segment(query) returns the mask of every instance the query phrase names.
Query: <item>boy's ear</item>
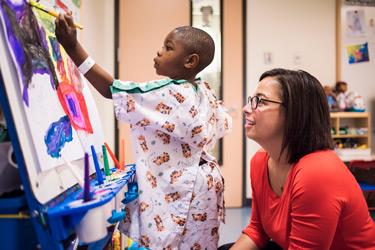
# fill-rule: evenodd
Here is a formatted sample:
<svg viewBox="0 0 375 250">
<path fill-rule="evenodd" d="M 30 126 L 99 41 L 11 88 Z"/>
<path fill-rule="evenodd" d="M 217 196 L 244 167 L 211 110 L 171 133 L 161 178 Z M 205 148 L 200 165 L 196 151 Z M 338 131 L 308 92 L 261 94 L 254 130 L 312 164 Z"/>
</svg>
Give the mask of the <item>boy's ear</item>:
<svg viewBox="0 0 375 250">
<path fill-rule="evenodd" d="M 187 56 L 184 66 L 189 69 L 193 69 L 197 67 L 199 63 L 199 55 L 194 53 L 195 54 L 191 54 Z"/>
</svg>

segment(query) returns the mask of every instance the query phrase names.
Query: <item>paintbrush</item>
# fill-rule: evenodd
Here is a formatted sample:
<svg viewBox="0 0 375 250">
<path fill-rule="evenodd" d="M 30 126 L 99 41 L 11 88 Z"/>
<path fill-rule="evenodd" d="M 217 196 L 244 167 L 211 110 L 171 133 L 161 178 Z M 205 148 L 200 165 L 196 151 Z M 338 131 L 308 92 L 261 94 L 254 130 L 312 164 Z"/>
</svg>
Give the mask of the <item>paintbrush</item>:
<svg viewBox="0 0 375 250">
<path fill-rule="evenodd" d="M 78 183 L 81 187 L 82 189 L 84 186 L 84 182 L 83 178 L 80 174 L 80 172 L 79 174 L 76 168 L 78 168 L 74 165 L 64 157 L 62 156 L 60 157 L 63 159 L 65 163 L 69 168 L 76 179 Z"/>
<path fill-rule="evenodd" d="M 29 0 L 28 3 L 29 5 L 45 12 L 50 15 L 55 17 L 56 19 L 59 15 L 56 11 L 49 9 L 41 4 L 32 0 Z M 82 31 L 83 27 L 81 24 L 75 23 L 74 22 L 75 27 L 81 29 Z"/>
</svg>

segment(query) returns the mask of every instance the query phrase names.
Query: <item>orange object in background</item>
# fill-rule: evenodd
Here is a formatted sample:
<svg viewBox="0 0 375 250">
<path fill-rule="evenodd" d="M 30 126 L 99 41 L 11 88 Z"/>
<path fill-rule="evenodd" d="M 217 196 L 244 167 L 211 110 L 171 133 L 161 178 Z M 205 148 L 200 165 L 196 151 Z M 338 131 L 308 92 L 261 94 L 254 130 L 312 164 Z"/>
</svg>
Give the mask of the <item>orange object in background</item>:
<svg viewBox="0 0 375 250">
<path fill-rule="evenodd" d="M 113 161 L 117 169 L 121 169 L 120 163 L 118 161 L 115 156 L 113 152 L 110 148 L 107 143 L 104 143 L 105 146 Z"/>
<path fill-rule="evenodd" d="M 121 139 L 120 148 L 120 154 L 119 158 L 120 164 L 120 168 L 122 171 L 125 167 L 125 144 L 124 139 Z"/>
</svg>

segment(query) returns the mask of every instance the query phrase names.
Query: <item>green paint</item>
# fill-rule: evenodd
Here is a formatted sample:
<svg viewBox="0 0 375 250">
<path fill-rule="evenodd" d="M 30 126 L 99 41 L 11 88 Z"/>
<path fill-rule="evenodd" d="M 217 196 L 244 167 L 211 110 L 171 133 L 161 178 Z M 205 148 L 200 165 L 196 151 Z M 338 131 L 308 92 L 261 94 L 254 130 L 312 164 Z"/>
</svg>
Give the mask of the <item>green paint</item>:
<svg viewBox="0 0 375 250">
<path fill-rule="evenodd" d="M 108 159 L 106 148 L 103 144 L 102 146 L 103 159 L 104 163 L 104 171 L 106 176 L 110 176 L 110 171 Z"/>
<path fill-rule="evenodd" d="M 81 1 L 79 0 L 74 0 L 72 1 L 74 5 L 78 8 L 80 8 L 81 4 Z"/>
<path fill-rule="evenodd" d="M 55 27 L 54 18 L 50 15 L 43 11 L 33 8 L 34 11 L 37 17 L 42 23 L 44 28 L 48 30 L 50 32 L 54 34 L 55 32 Z"/>
</svg>

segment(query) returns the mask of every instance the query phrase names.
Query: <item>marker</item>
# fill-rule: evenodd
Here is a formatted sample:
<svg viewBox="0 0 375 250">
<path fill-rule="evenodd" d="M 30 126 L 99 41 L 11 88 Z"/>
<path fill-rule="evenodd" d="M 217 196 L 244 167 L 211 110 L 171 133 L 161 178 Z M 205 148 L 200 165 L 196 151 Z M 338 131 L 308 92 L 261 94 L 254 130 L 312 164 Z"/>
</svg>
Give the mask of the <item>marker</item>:
<svg viewBox="0 0 375 250">
<path fill-rule="evenodd" d="M 91 150 L 94 163 L 96 172 L 96 176 L 98 181 L 98 184 L 101 185 L 104 183 L 102 174 L 99 163 L 95 149 L 93 145 L 91 145 Z"/>
<path fill-rule="evenodd" d="M 45 12 L 50 15 L 55 17 L 56 19 L 59 15 L 56 11 L 49 9 L 43 5 L 32 0 L 29 0 L 28 3 L 29 5 Z M 83 28 L 82 24 L 74 23 L 74 26 L 82 30 Z"/>
<path fill-rule="evenodd" d="M 110 170 L 109 165 L 108 159 L 107 152 L 105 145 L 102 145 L 103 160 L 104 162 L 104 171 L 106 176 L 110 176 L 111 174 Z"/>
<path fill-rule="evenodd" d="M 125 167 L 125 156 L 124 143 L 124 139 L 121 139 L 120 150 L 120 165 L 122 171 Z"/>
<path fill-rule="evenodd" d="M 114 154 L 111 150 L 107 143 L 104 143 L 105 146 L 113 161 L 116 167 L 116 168 L 121 169 L 120 165 Z"/>
<path fill-rule="evenodd" d="M 84 182 L 83 178 L 79 173 L 76 168 L 78 168 L 74 165 L 64 157 L 62 156 L 61 158 L 63 159 L 65 163 L 69 168 L 72 173 L 76 179 L 78 183 L 81 187 L 82 189 L 84 186 Z"/>
<path fill-rule="evenodd" d="M 85 153 L 84 160 L 84 181 L 83 198 L 84 202 L 90 201 L 91 200 L 90 187 L 89 168 L 89 158 L 88 153 Z"/>
</svg>

